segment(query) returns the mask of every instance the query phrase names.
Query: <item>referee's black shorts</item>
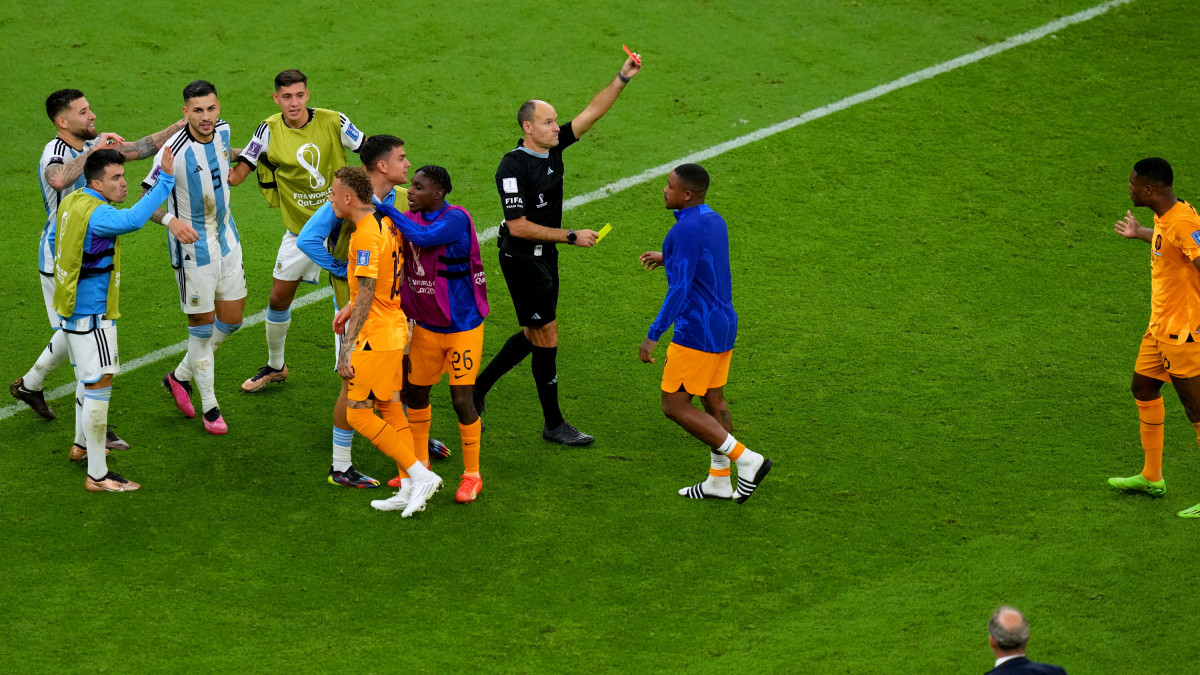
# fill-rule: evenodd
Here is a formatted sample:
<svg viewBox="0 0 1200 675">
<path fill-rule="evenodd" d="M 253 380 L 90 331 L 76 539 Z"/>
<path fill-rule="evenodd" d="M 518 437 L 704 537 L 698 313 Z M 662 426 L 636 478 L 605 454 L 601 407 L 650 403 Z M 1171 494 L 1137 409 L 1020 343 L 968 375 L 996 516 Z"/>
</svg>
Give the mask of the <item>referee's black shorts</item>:
<svg viewBox="0 0 1200 675">
<path fill-rule="evenodd" d="M 535 256 L 501 250 L 499 256 L 500 266 L 512 299 L 519 325 L 523 327 L 538 328 L 555 320 L 559 289 L 558 255 L 546 256 Z"/>
</svg>

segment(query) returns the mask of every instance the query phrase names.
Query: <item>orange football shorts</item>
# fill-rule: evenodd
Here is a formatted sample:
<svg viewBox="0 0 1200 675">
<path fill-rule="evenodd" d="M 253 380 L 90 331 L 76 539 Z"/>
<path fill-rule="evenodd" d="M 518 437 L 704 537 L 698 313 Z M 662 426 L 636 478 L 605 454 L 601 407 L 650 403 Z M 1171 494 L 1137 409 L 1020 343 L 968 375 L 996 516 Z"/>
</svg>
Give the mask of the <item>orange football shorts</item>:
<svg viewBox="0 0 1200 675">
<path fill-rule="evenodd" d="M 453 386 L 474 385 L 479 371 L 484 337 L 484 323 L 470 330 L 452 333 L 440 333 L 428 330 L 418 325 L 413 329 L 409 352 L 411 367 L 408 378 L 411 384 L 418 386 L 432 386 L 440 381 L 443 373 L 449 373 L 449 384 Z"/>
<path fill-rule="evenodd" d="M 709 353 L 682 346 L 672 342 L 668 346 L 661 387 L 664 392 L 672 393 L 679 391 L 681 385 L 687 393 L 701 397 L 711 389 L 722 387 L 727 383 L 732 350 L 720 353 Z"/>
<path fill-rule="evenodd" d="M 1190 340 L 1181 344 L 1173 344 L 1157 340 L 1148 330 L 1142 339 L 1135 364 L 1134 372 L 1167 382 L 1173 377 L 1184 379 L 1200 375 L 1200 342 Z"/>
<path fill-rule="evenodd" d="M 356 375 L 347 383 L 347 396 L 351 401 L 364 401 L 371 397 L 378 401 L 390 401 L 394 393 L 402 388 L 403 377 L 402 373 L 404 353 L 402 349 L 382 351 L 356 351 L 351 354 L 351 364 Z"/>
</svg>

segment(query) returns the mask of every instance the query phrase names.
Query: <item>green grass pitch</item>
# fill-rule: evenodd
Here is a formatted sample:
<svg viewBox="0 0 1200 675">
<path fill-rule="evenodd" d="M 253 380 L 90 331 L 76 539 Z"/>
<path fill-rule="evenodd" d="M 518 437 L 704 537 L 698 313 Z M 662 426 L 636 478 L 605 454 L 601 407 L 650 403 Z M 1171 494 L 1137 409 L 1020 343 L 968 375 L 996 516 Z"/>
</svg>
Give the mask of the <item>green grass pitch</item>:
<svg viewBox="0 0 1200 675">
<path fill-rule="evenodd" d="M 1104 479 L 1137 472 L 1142 460 L 1128 378 L 1148 313 L 1147 246 L 1113 235 L 1110 225 L 1130 207 L 1125 182 L 1134 160 L 1158 154 L 1173 162 L 1179 196 L 1200 199 L 1200 119 L 1191 83 L 1200 66 L 1192 1 L 1137 0 L 1079 25 L 703 162 L 715 180 L 707 201 L 729 221 L 739 336 L 728 393 L 738 438 L 777 461 L 771 477 L 746 505 L 685 501 L 673 492 L 704 477 L 708 452 L 660 414 L 657 367 L 638 363 L 637 348 L 666 291 L 663 275 L 639 269 L 637 254 L 658 248 L 670 222 L 658 178 L 566 213 L 569 227 L 616 226 L 597 249 L 563 251 L 560 376 L 566 418 L 599 438 L 592 448 L 567 450 L 544 443 L 528 365 L 513 371 L 492 393 L 482 453 L 485 492 L 467 508 L 451 499 L 461 465 L 447 390 L 434 389 L 434 431 L 456 454 L 436 467 L 450 487 L 412 520 L 368 508 L 385 491 L 354 491 L 325 484 L 335 377 L 326 302 L 295 310 L 287 347 L 291 379 L 261 395 L 241 395 L 237 385 L 266 360 L 262 325 L 232 336 L 217 357 L 218 394 L 231 434 L 215 439 L 175 412 L 158 381 L 178 356 L 118 376 L 109 419 L 135 448 L 112 455 L 112 465 L 146 487 L 132 496 L 86 494 L 81 470 L 65 460 L 72 435 L 69 398 L 52 401 L 62 417 L 48 424 L 26 410 L 0 421 L 0 661 L 7 672 L 639 671 L 869 673 L 986 672 L 992 665 L 983 624 L 999 603 L 1019 606 L 1034 624 L 1030 655 L 1082 673 L 1195 673 L 1200 648 L 1190 629 L 1200 607 L 1194 573 L 1200 530 L 1174 513 L 1200 500 L 1200 453 L 1175 395 L 1167 394 L 1167 496 L 1158 500 L 1112 493 Z M 443 163 L 481 230 L 501 218 L 491 175 L 516 138 L 515 109 L 527 97 L 547 98 L 569 120 L 618 70 L 623 42 L 644 55 L 645 69 L 581 144 L 567 153 L 567 196 L 578 195 L 1086 9 L 1100 0 L 798 0 L 787 2 L 461 3 L 363 6 L 320 2 L 84 5 L 59 1 L 1 7 L 0 205 L 4 382 L 23 374 L 49 338 L 36 277 L 36 240 L 44 217 L 33 170 L 53 128 L 42 112 L 45 95 L 66 85 L 85 90 L 103 130 L 137 138 L 179 119 L 181 87 L 198 77 L 214 81 L 238 147 L 274 109 L 268 97 L 274 73 L 297 66 L 309 75 L 314 105 L 345 111 L 363 131 L 401 135 L 415 164 Z M 125 362 L 186 338 L 160 227 L 127 237 L 119 350 Z M 246 315 L 264 309 L 281 223 L 250 184 L 233 190 L 250 288 Z M 485 349 L 489 358 L 516 328 L 493 246 L 484 246 L 493 306 Z M 390 477 L 389 461 L 358 437 L 355 464 L 374 477 Z M 146 160 L 128 167 L 135 182 L 149 170 Z M 70 381 L 63 367 L 47 388 Z"/>
</svg>

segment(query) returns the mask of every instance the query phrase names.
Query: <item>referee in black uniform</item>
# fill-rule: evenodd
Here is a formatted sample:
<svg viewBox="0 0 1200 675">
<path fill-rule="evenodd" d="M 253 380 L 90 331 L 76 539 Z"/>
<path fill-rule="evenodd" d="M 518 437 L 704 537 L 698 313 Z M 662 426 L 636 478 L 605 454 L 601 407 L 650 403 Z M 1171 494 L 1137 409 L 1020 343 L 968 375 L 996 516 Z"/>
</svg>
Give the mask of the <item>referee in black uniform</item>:
<svg viewBox="0 0 1200 675">
<path fill-rule="evenodd" d="M 595 440 L 564 420 L 559 405 L 556 361 L 558 341 L 556 310 L 559 293 L 558 243 L 591 248 L 598 237 L 594 230 L 562 230 L 564 164 L 561 153 L 584 135 L 609 109 L 640 68 L 640 56 L 627 58 L 615 78 L 571 121 L 560 127 L 555 109 L 543 100 L 528 100 L 520 107 L 517 118 L 524 134 L 516 148 L 505 155 L 497 168 L 496 183 L 502 202 L 504 218 L 498 237 L 500 266 L 513 301 L 520 330 L 511 337 L 478 377 L 475 388 L 476 409 L 483 414 L 485 397 L 497 380 L 532 353 L 532 369 L 545 421 L 543 439 L 571 446 L 587 446 Z"/>
</svg>

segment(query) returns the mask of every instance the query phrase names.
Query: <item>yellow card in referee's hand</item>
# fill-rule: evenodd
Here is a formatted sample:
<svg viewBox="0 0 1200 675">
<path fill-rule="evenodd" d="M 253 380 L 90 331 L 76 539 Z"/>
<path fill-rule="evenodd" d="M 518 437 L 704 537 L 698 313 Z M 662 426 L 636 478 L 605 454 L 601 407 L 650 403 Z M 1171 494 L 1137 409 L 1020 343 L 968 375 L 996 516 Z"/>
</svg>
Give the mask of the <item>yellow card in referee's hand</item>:
<svg viewBox="0 0 1200 675">
<path fill-rule="evenodd" d="M 613 228 L 612 228 L 611 224 L 606 223 L 604 227 L 597 233 L 597 243 L 603 239 Z"/>
</svg>

